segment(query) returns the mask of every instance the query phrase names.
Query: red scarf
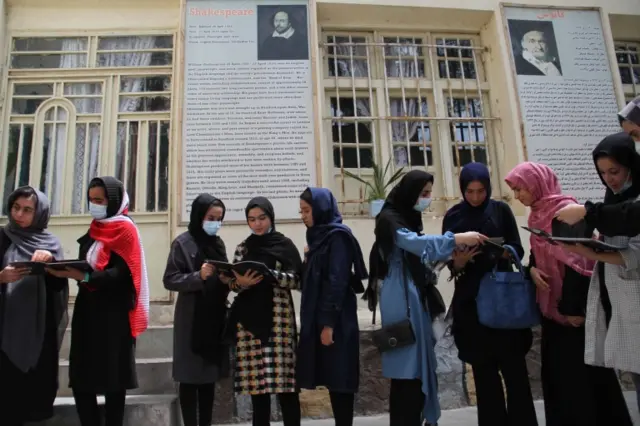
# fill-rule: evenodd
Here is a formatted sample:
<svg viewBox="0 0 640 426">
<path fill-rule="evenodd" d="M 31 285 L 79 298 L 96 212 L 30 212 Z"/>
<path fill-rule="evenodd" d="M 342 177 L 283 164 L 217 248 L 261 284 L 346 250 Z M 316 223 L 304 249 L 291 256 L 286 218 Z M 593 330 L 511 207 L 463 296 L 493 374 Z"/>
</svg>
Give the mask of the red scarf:
<svg viewBox="0 0 640 426">
<path fill-rule="evenodd" d="M 112 252 L 123 258 L 129 268 L 133 281 L 136 293 L 135 306 L 129 313 L 130 324 L 133 337 L 137 337 L 148 328 L 149 316 L 149 297 L 147 277 L 143 251 L 138 229 L 127 216 L 118 216 L 110 219 L 121 218 L 121 220 L 100 221 L 94 220 L 91 224 L 89 230 L 89 236 L 101 245 L 97 246 L 98 251 L 89 260 L 95 270 L 104 270 L 109 262 Z M 123 215 L 127 213 L 125 208 Z"/>
</svg>

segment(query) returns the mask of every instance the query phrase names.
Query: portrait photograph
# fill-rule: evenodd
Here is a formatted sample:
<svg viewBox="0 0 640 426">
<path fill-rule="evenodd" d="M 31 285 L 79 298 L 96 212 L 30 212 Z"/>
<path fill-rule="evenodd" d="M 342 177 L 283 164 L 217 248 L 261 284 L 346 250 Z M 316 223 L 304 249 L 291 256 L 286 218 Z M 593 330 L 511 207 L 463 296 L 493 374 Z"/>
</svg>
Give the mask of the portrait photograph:
<svg viewBox="0 0 640 426">
<path fill-rule="evenodd" d="M 257 56 L 259 61 L 296 60 L 309 60 L 309 48 L 307 14 L 307 5 L 258 5 L 257 10 L 257 21 L 258 49 Z"/>
<path fill-rule="evenodd" d="M 536 76 L 562 76 L 562 71 L 561 62 L 558 53 L 558 48 L 552 21 L 541 21 L 509 19 L 508 24 L 509 31 L 516 73 L 517 75 Z"/>
</svg>

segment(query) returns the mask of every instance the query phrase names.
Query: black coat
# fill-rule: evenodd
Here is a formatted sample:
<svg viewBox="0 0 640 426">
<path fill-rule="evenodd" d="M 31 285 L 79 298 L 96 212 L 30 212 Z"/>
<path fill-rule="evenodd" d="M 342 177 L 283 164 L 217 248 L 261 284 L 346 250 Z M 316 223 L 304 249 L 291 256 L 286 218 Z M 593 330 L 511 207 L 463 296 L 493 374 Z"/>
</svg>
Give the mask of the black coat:
<svg viewBox="0 0 640 426">
<path fill-rule="evenodd" d="M 135 307 L 135 289 L 130 271 L 124 259 L 112 252 L 106 268 L 102 271 L 94 271 L 89 281 L 90 291 L 85 285 L 80 284 L 73 315 L 71 341 L 69 375 L 69 386 L 77 391 L 101 394 L 137 388 L 135 360 L 135 340 L 132 336 L 128 313 Z M 78 240 L 80 245 L 79 258 L 83 260 L 94 241 L 86 234 Z"/>
<path fill-rule="evenodd" d="M 616 204 L 594 203 L 589 202 L 585 203 L 586 211 L 585 221 L 589 227 L 597 229 L 601 233 L 609 237 L 618 236 L 623 236 L 634 237 L 640 233 L 640 202 L 634 200 Z"/>
<path fill-rule="evenodd" d="M 462 276 L 456 280 L 452 304 L 453 321 L 452 332 L 459 351 L 459 357 L 462 361 L 472 364 L 494 360 L 498 357 L 512 356 L 524 357 L 531 347 L 532 343 L 532 329 L 512 330 L 503 330 L 489 328 L 479 324 L 476 301 L 480 283 L 484 275 L 488 272 L 497 264 L 499 271 L 509 271 L 513 269 L 509 262 L 500 258 L 501 253 L 484 251 L 474 258 L 474 262 L 468 263 Z M 490 219 L 481 227 L 480 232 L 489 237 L 503 237 L 506 244 L 512 246 L 521 258 L 524 253 L 514 215 L 508 205 L 502 202 L 496 202 L 494 211 Z"/>
<path fill-rule="evenodd" d="M 34 369 L 26 373 L 18 369 L 0 350 L 0 419 L 0 424 L 15 422 L 19 424 L 23 422 L 38 422 L 51 418 L 53 414 L 53 406 L 58 388 L 58 381 L 59 349 L 63 335 L 65 324 L 60 322 L 66 318 L 66 306 L 60 300 L 68 300 L 68 280 L 47 275 L 46 280 L 47 295 L 46 300 L 46 329 L 40 357 Z M 11 243 L 0 228 L 0 263 Z M 5 290 L 0 283 L 0 330 L 2 330 L 4 297 Z"/>
<path fill-rule="evenodd" d="M 337 232 L 313 255 L 325 261 L 313 262 L 321 266 L 311 269 L 305 261 L 303 277 L 307 277 L 302 284 L 301 325 L 296 369 L 298 386 L 304 389 L 314 389 L 322 385 L 335 392 L 356 393 L 359 385 L 359 332 L 356 295 L 350 283 L 354 255 L 346 233 Z M 333 327 L 333 345 L 325 346 L 321 343 L 320 336 L 324 325 Z M 319 287 L 313 283 L 322 283 Z"/>
</svg>

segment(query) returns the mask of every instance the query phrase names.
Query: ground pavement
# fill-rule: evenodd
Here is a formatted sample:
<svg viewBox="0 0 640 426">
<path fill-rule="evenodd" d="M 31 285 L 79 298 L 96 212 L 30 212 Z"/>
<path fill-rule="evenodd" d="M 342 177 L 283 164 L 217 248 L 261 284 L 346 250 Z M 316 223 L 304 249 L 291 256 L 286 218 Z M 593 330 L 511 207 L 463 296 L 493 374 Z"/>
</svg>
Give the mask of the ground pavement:
<svg viewBox="0 0 640 426">
<path fill-rule="evenodd" d="M 473 426 L 477 425 L 475 408 L 464 408 L 462 409 L 450 410 L 444 411 L 438 426 Z M 389 426 L 389 420 L 387 416 L 377 416 L 375 417 L 363 417 L 355 419 L 354 426 Z M 638 411 L 635 392 L 626 392 L 625 396 L 634 420 L 634 425 L 640 426 L 640 418 Z M 308 420 L 302 422 L 303 426 L 333 426 L 335 422 L 332 419 L 328 420 Z M 536 410 L 538 414 L 539 426 L 545 426 L 544 418 L 543 405 L 539 400 L 536 404 Z M 283 423 L 274 423 L 274 425 L 281 426 Z M 248 423 L 240 426 L 249 426 Z"/>
</svg>

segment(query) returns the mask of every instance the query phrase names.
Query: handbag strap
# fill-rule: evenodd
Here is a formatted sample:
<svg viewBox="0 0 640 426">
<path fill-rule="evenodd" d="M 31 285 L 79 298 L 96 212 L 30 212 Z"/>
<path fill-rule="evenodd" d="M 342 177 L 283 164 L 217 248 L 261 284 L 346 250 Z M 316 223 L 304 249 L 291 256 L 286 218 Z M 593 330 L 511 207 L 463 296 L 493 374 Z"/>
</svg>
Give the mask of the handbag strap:
<svg viewBox="0 0 640 426">
<path fill-rule="evenodd" d="M 519 272 L 523 275 L 525 275 L 524 269 L 520 259 L 516 251 L 512 246 L 508 245 L 504 245 L 503 247 L 509 252 L 511 262 L 517 267 Z"/>
</svg>

